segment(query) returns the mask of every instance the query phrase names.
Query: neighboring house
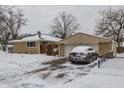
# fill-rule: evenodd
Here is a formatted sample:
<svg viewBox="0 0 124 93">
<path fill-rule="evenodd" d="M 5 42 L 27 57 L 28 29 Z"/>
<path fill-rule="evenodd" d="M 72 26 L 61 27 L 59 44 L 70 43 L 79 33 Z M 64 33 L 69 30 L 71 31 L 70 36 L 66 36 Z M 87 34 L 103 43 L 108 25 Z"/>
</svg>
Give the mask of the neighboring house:
<svg viewBox="0 0 124 93">
<path fill-rule="evenodd" d="M 65 56 L 68 57 L 70 52 L 74 48 L 77 46 L 81 45 L 84 46 L 89 46 L 96 50 L 99 55 L 103 55 L 108 53 L 113 52 L 113 56 L 116 56 L 116 47 L 117 43 L 111 40 L 106 38 L 93 35 L 85 34 L 86 33 L 82 33 L 78 32 L 80 33 L 74 34 L 74 35 L 60 41 L 58 43 L 60 47 L 60 54 L 61 56 Z"/>
<path fill-rule="evenodd" d="M 38 54 L 38 53 L 41 54 L 56 55 L 59 55 L 59 49 L 57 44 L 55 43 L 57 42 L 61 40 L 61 39 L 54 37 L 44 34 L 42 34 L 38 32 L 36 35 L 24 38 L 23 39 L 10 41 L 11 44 L 13 44 L 13 53 L 23 53 Z"/>
<path fill-rule="evenodd" d="M 121 43 L 121 46 L 119 47 L 117 47 L 117 53 L 124 53 L 124 39 Z"/>
</svg>

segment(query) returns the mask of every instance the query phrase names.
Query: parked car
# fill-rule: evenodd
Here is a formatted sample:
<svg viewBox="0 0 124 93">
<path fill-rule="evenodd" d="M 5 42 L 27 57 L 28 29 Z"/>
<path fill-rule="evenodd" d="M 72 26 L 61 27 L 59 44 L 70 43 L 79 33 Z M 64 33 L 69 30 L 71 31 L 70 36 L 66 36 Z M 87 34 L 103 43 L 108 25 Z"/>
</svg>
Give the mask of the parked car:
<svg viewBox="0 0 124 93">
<path fill-rule="evenodd" d="M 69 61 L 71 61 L 73 63 L 90 63 L 96 60 L 97 60 L 98 55 L 94 49 L 88 46 L 79 46 L 77 47 L 76 47 L 70 52 L 69 57 Z"/>
</svg>

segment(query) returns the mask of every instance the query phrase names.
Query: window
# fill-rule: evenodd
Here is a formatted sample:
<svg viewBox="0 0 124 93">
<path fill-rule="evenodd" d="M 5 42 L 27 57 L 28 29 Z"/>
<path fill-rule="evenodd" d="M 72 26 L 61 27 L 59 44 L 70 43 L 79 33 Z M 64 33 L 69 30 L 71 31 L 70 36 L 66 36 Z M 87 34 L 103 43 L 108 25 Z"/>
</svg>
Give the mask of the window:
<svg viewBox="0 0 124 93">
<path fill-rule="evenodd" d="M 27 47 L 31 48 L 35 47 L 35 42 L 27 42 Z"/>
</svg>

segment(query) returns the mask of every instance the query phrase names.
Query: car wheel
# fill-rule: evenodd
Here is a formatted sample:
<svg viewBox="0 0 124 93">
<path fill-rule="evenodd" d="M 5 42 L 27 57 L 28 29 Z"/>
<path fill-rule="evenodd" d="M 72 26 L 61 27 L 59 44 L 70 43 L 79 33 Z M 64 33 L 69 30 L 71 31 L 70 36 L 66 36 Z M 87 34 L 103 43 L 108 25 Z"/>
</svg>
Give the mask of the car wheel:
<svg viewBox="0 0 124 93">
<path fill-rule="evenodd" d="M 97 56 L 94 56 L 94 60 L 97 60 Z"/>
<path fill-rule="evenodd" d="M 90 58 L 90 63 L 93 62 L 93 58 Z"/>
<path fill-rule="evenodd" d="M 95 56 L 92 57 L 93 61 L 91 62 L 95 61 L 96 57 L 95 59 Z"/>
<path fill-rule="evenodd" d="M 88 64 L 91 62 L 90 58 L 87 58 L 86 60 L 86 64 L 87 62 Z"/>
<path fill-rule="evenodd" d="M 76 62 L 72 61 L 70 62 L 74 64 Z"/>
</svg>

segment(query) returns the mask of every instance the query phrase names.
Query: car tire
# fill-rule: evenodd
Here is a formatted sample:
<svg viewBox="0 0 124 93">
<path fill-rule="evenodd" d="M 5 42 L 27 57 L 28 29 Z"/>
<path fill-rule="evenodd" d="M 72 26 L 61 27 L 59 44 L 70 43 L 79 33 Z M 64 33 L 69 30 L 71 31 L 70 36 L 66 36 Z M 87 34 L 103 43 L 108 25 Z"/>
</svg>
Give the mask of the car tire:
<svg viewBox="0 0 124 93">
<path fill-rule="evenodd" d="M 93 54 L 92 61 L 92 62 L 95 61 L 95 56 Z"/>
<path fill-rule="evenodd" d="M 90 63 L 90 59 L 88 57 L 86 60 L 87 65 L 88 64 Z"/>
<path fill-rule="evenodd" d="M 93 58 L 90 58 L 90 63 L 93 62 Z"/>
<path fill-rule="evenodd" d="M 97 56 L 94 56 L 94 60 L 97 60 Z"/>
<path fill-rule="evenodd" d="M 74 64 L 76 62 L 72 61 L 70 62 Z"/>
</svg>

